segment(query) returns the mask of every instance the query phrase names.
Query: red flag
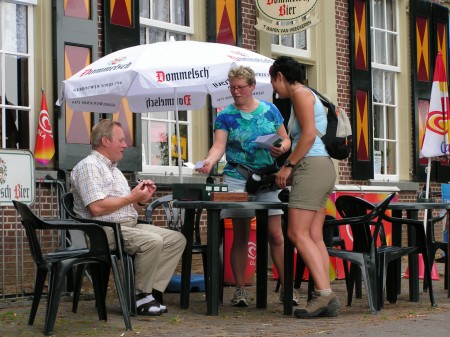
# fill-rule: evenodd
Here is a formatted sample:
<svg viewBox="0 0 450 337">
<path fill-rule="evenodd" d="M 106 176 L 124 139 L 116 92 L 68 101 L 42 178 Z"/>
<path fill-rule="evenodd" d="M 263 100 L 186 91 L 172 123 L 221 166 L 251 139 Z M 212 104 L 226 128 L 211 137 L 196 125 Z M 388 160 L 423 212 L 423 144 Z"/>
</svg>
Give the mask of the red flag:
<svg viewBox="0 0 450 337">
<path fill-rule="evenodd" d="M 34 153 L 35 159 L 38 163 L 42 165 L 46 165 L 53 157 L 55 152 L 55 148 L 54 143 L 48 110 L 46 101 L 46 97 L 44 91 L 42 91 L 41 109 L 39 119 L 39 123 L 37 132 L 36 137 L 35 149 Z"/>
</svg>

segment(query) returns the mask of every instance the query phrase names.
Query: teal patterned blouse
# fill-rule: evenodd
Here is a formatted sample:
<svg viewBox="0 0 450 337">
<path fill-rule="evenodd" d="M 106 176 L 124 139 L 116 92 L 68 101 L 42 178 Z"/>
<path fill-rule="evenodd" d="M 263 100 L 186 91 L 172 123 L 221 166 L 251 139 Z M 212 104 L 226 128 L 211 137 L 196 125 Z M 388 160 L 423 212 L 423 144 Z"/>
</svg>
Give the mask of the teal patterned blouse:
<svg viewBox="0 0 450 337">
<path fill-rule="evenodd" d="M 225 130 L 228 134 L 226 148 L 225 152 L 226 156 L 227 164 L 224 169 L 223 173 L 231 177 L 242 179 L 246 179 L 229 163 L 241 164 L 253 169 L 258 170 L 262 168 L 273 164 L 275 159 L 270 156 L 270 150 L 262 148 L 252 142 L 259 136 L 277 133 L 278 128 L 283 124 L 283 118 L 280 112 L 276 106 L 270 102 L 260 101 L 259 106 L 251 113 L 247 113 L 237 109 L 234 105 L 230 105 L 220 112 L 215 120 L 214 130 Z"/>
</svg>

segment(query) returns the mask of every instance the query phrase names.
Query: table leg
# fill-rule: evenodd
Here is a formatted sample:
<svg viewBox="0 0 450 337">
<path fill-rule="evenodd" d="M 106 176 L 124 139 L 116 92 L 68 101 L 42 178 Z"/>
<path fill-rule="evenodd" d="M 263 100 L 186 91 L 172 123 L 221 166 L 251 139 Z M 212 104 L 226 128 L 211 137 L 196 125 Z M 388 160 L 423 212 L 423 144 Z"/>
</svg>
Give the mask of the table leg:
<svg viewBox="0 0 450 337">
<path fill-rule="evenodd" d="M 285 296 L 284 301 L 284 315 L 292 315 L 293 311 L 293 274 L 293 256 L 294 248 L 292 244 L 287 235 L 288 221 L 288 210 L 286 209 L 283 216 L 282 223 L 283 232 L 284 240 L 284 278 L 285 282 L 284 287 L 284 292 Z"/>
<path fill-rule="evenodd" d="M 268 243 L 268 210 L 255 210 L 257 225 L 256 240 L 257 245 L 256 268 L 256 274 L 257 272 L 256 281 L 256 308 L 267 308 L 267 279 Z"/>
<path fill-rule="evenodd" d="M 397 259 L 389 264 L 387 272 L 386 285 L 386 296 L 387 300 L 391 303 L 396 303 L 397 299 L 397 295 L 401 293 L 401 260 Z M 398 225 L 392 225 L 392 246 L 401 246 L 402 238 L 402 227 Z M 402 218 L 402 210 L 392 210 L 392 216 L 396 218 Z"/>
<path fill-rule="evenodd" d="M 180 309 L 189 309 L 190 284 L 191 275 L 192 257 L 193 238 L 195 215 L 195 209 L 186 209 L 184 223 L 182 231 L 186 239 L 186 246 L 182 258 L 181 284 L 180 305 Z"/>
<path fill-rule="evenodd" d="M 409 295 L 410 301 L 415 302 L 419 302 L 419 281 L 418 258 L 418 254 L 409 254 L 408 257 L 409 279 Z M 408 227 L 408 245 L 414 245 L 416 240 L 415 233 L 413 235 L 413 231 L 409 229 L 411 227 Z M 418 219 L 418 210 L 407 210 L 407 218 L 412 219 Z"/>
<path fill-rule="evenodd" d="M 220 233 L 220 209 L 212 209 L 207 211 L 207 245 L 208 257 L 207 262 L 208 266 L 207 285 L 207 315 L 217 316 L 218 312 L 220 292 L 219 293 L 220 277 L 220 273 L 219 269 L 220 263 L 219 247 L 220 243 L 219 241 Z"/>
<path fill-rule="evenodd" d="M 447 234 L 447 259 L 449 259 L 450 255 L 450 241 Z M 447 284 L 448 298 L 450 298 L 450 277 L 448 277 Z M 450 210 L 447 210 L 447 223 L 449 223 L 450 219 Z M 450 263 L 447 263 L 447 267 L 448 275 L 450 275 Z M 447 233 L 449 233 L 449 228 L 447 228 Z"/>
</svg>

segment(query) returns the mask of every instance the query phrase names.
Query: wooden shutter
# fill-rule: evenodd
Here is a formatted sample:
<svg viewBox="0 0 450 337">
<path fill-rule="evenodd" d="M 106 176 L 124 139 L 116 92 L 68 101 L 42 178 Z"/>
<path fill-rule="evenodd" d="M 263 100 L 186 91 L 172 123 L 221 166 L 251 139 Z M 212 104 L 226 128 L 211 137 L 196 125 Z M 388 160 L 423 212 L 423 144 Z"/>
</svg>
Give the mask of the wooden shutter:
<svg viewBox="0 0 450 337">
<path fill-rule="evenodd" d="M 65 1 L 53 0 L 53 45 L 54 71 L 57 90 L 54 94 L 57 98 L 61 87 L 61 82 L 98 58 L 97 0 L 82 1 L 70 0 Z M 82 159 L 91 152 L 90 135 L 93 124 L 98 121 L 99 115 L 86 112 L 74 112 L 66 105 L 55 108 L 56 124 L 56 149 L 55 164 L 57 169 L 71 169 Z"/>
<path fill-rule="evenodd" d="M 449 78 L 449 66 L 448 68 L 449 60 L 448 49 L 449 47 L 448 28 L 449 15 L 447 7 L 442 6 L 437 4 L 433 4 L 433 23 L 432 36 L 435 54 L 437 55 L 438 51 L 442 53 L 445 69 L 446 69 L 447 79 Z M 441 183 L 450 181 L 450 163 L 448 158 L 443 158 L 442 160 L 435 163 L 436 169 L 436 181 Z"/>
<path fill-rule="evenodd" d="M 428 111 L 436 57 L 439 50 L 442 53 L 448 77 L 448 12 L 447 8 L 424 0 L 410 0 L 410 18 L 411 44 L 412 48 L 411 57 L 412 89 L 413 137 L 413 147 L 414 181 L 426 181 L 426 175 L 425 169 L 428 161 L 426 158 L 419 158 L 421 148 L 425 131 L 426 119 Z M 449 180 L 450 176 L 450 168 L 448 165 L 448 160 L 443 160 L 441 164 L 438 162 L 433 162 L 431 176 L 431 180 L 444 182 Z"/>
<path fill-rule="evenodd" d="M 371 68 L 370 25 L 370 0 L 349 0 L 349 7 L 350 31 L 350 51 L 351 79 L 350 83 L 351 91 L 351 109 L 353 125 L 353 138 L 352 173 L 353 179 L 357 180 L 370 179 L 374 177 L 373 158 L 372 94 L 371 73 Z"/>
</svg>

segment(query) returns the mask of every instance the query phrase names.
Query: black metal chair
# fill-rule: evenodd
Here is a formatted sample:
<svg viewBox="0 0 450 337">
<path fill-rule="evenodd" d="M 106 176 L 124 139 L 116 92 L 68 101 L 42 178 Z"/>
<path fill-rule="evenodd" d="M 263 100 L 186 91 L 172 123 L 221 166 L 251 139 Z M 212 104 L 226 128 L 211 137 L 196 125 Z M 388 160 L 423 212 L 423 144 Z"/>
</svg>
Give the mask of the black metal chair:
<svg viewBox="0 0 450 337">
<path fill-rule="evenodd" d="M 72 192 L 66 192 L 62 198 L 62 204 L 64 209 L 69 217 L 80 222 L 96 223 L 99 226 L 113 228 L 116 244 L 116 249 L 110 253 L 120 261 L 121 261 L 122 268 L 123 282 L 125 290 L 126 299 L 128 304 L 130 314 L 133 316 L 137 316 L 136 299 L 134 277 L 134 272 L 133 257 L 125 252 L 122 237 L 120 224 L 98 220 L 81 218 L 76 215 L 73 210 L 73 203 L 74 201 Z M 82 271 L 77 272 L 74 284 L 74 306 L 78 299 L 81 287 L 81 279 L 83 275 Z M 109 276 L 109 271 L 108 269 L 106 276 Z"/>
<path fill-rule="evenodd" d="M 436 306 L 435 302 L 432 281 L 432 265 L 434 261 L 435 248 L 430 245 L 430 237 L 425 233 L 429 233 L 430 229 L 426 230 L 422 220 L 418 220 L 392 217 L 384 214 L 382 219 L 391 223 L 393 227 L 396 226 L 402 226 L 406 225 L 408 238 L 407 242 L 409 247 L 401 247 L 404 251 L 409 250 L 407 254 L 422 254 L 424 265 L 424 290 L 428 289 L 430 301 L 432 306 Z M 397 287 L 391 287 L 396 283 L 392 280 L 390 290 L 388 287 L 388 299 L 390 303 L 395 303 L 397 299 Z M 436 219 L 430 218 L 427 222 L 427 228 L 434 225 Z M 382 285 L 386 285 L 386 272 L 380 276 L 385 276 Z M 392 261 L 385 257 L 386 264 Z M 380 305 L 384 305 L 382 301 Z"/>
<path fill-rule="evenodd" d="M 446 220 L 446 215 L 442 215 L 440 216 L 431 218 L 427 222 L 427 231 L 426 229 L 427 236 L 427 241 L 429 249 L 430 264 L 432 268 L 434 262 L 442 262 L 445 264 L 444 281 L 444 289 L 448 289 L 448 280 L 449 276 L 448 265 L 448 255 L 447 250 L 448 244 L 445 242 L 437 240 L 436 237 L 435 224 L 441 221 Z M 439 260 L 435 258 L 437 250 L 441 250 L 443 254 Z M 425 292 L 428 287 L 427 281 L 424 280 L 423 288 Z"/>
<path fill-rule="evenodd" d="M 115 283 L 121 307 L 126 329 L 132 330 L 128 307 L 117 264 L 117 260 L 110 253 L 106 235 L 103 228 L 93 223 L 81 223 L 71 220 L 64 219 L 44 220 L 35 215 L 28 206 L 20 202 L 13 200 L 14 205 L 21 217 L 21 222 L 26 232 L 32 257 L 36 265 L 36 274 L 34 296 L 30 313 L 28 324 L 33 325 L 47 276 L 49 273 L 48 293 L 44 332 L 45 335 L 52 335 L 61 296 L 64 287 L 66 276 L 73 267 L 79 265 L 96 265 L 91 271 L 99 320 L 107 320 L 106 308 L 106 292 L 103 269 L 113 269 Z M 46 235 L 39 235 L 40 232 L 69 231 L 82 231 L 88 239 L 85 246 L 78 248 L 74 247 L 55 251 L 45 254 L 42 243 Z"/>
<path fill-rule="evenodd" d="M 353 239 L 353 245 L 352 250 L 328 248 L 329 255 L 338 257 L 351 262 L 350 275 L 347 281 L 348 297 L 347 305 L 351 307 L 354 286 L 359 275 L 356 268 L 360 269 L 365 286 L 369 307 L 373 313 L 381 309 L 379 294 L 382 290 L 379 277 L 381 274 L 380 270 L 384 270 L 384 266 L 380 267 L 380 261 L 384 261 L 384 257 L 387 256 L 398 258 L 404 255 L 408 252 L 396 248 L 392 248 L 386 245 L 385 235 L 382 221 L 382 217 L 395 194 L 391 194 L 386 198 L 377 206 L 357 197 L 346 195 L 338 197 L 336 201 L 336 208 L 340 215 L 345 219 L 326 222 L 324 227 L 347 225 L 351 227 Z M 377 240 L 381 240 L 381 246 L 377 247 Z"/>
<path fill-rule="evenodd" d="M 351 255 L 361 253 L 363 258 L 355 261 L 351 260 L 350 278 L 348 296 L 348 305 L 351 305 L 353 286 L 355 279 L 354 272 L 356 265 L 361 268 L 368 292 L 369 305 L 372 311 L 380 310 L 383 306 L 387 271 L 390 263 L 406 255 L 421 253 L 424 257 L 425 275 L 430 284 L 430 303 L 435 305 L 431 281 L 431 270 L 428 257 L 428 250 L 424 228 L 420 221 L 415 220 L 394 218 L 386 214 L 386 209 L 396 193 L 392 193 L 376 206 L 360 198 L 353 196 L 341 196 L 336 201 L 336 207 L 339 213 L 351 228 L 354 246 Z M 394 226 L 407 226 L 409 238 L 407 246 L 392 246 L 387 245 L 383 221 L 388 221 Z M 397 290 L 390 285 L 388 289 L 391 294 L 388 298 L 391 303 L 395 303 Z M 333 250 L 332 254 L 342 256 L 339 250 Z"/>
<path fill-rule="evenodd" d="M 427 240 L 429 252 L 430 263 L 432 267 L 434 262 L 441 262 L 445 264 L 444 281 L 444 289 L 448 289 L 448 264 L 447 243 L 436 239 L 436 234 L 435 225 L 442 221 L 449 221 L 446 216 L 447 212 L 435 217 L 432 216 L 432 208 L 427 211 L 427 226 L 426 230 L 427 236 Z M 441 194 L 431 193 L 429 198 L 426 198 L 425 192 L 419 192 L 417 200 L 419 202 L 435 202 L 435 197 L 441 196 Z M 423 286 L 423 290 L 427 292 L 428 286 L 426 279 L 424 278 Z M 438 260 L 436 258 L 436 253 L 439 249 L 442 253 L 442 257 Z"/>
<path fill-rule="evenodd" d="M 345 240 L 340 236 L 339 227 L 328 227 L 324 226 L 323 233 L 323 237 L 326 247 L 334 247 L 346 250 Z M 294 288 L 299 289 L 303 280 L 303 277 L 306 266 L 300 254 L 297 254 L 296 268 L 295 277 Z M 309 277 L 308 282 L 308 300 L 312 298 L 312 294 L 314 290 L 314 283 L 311 277 Z M 343 261 L 343 265 L 346 284 L 348 279 L 349 275 L 348 265 L 346 261 Z M 325 223 L 336 219 L 330 215 L 326 215 L 325 219 Z M 280 280 L 278 279 L 275 291 L 277 292 L 280 287 Z"/>
<path fill-rule="evenodd" d="M 201 237 L 200 224 L 202 209 L 197 209 L 195 213 L 195 219 L 193 231 L 193 235 L 191 237 L 187 237 L 185 229 L 183 225 L 184 221 L 184 216 L 185 210 L 174 207 L 172 203 L 174 200 L 172 194 L 168 194 L 155 200 L 148 205 L 145 212 L 145 219 L 151 223 L 153 223 L 153 216 L 156 209 L 160 207 L 163 208 L 167 223 L 168 228 L 174 230 L 183 232 L 188 240 L 186 247 L 192 246 L 191 250 L 192 254 L 201 254 L 202 256 L 203 269 L 205 280 L 205 287 L 206 289 L 207 261 L 207 245 L 201 242 Z M 185 270 L 191 270 L 192 260 L 189 258 L 183 258 L 182 262 Z M 185 257 L 184 253 L 183 257 Z"/>
</svg>

